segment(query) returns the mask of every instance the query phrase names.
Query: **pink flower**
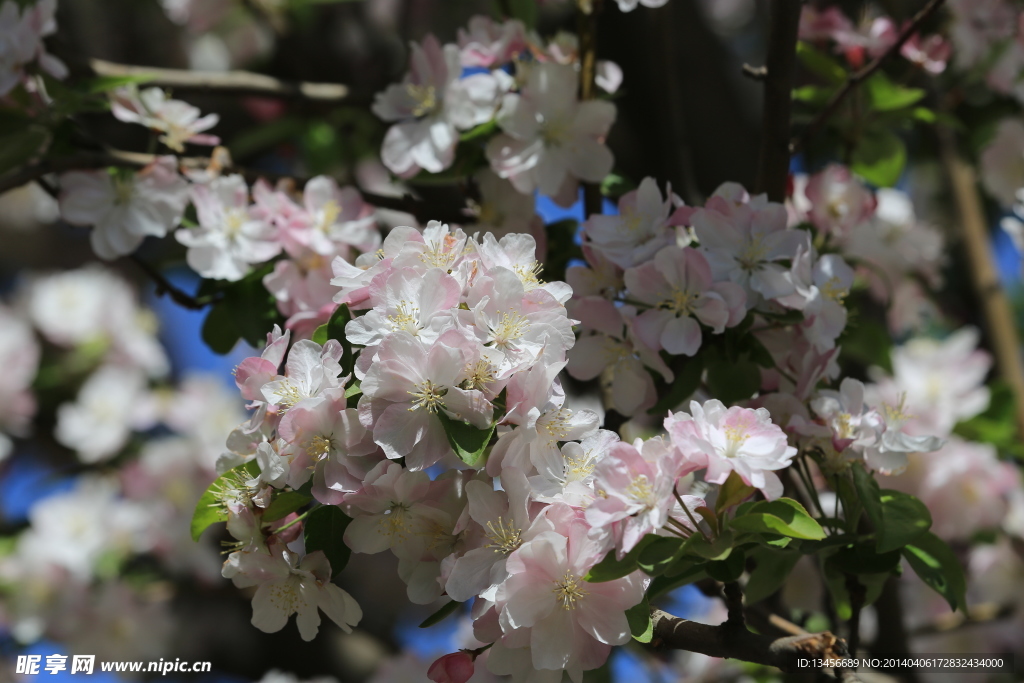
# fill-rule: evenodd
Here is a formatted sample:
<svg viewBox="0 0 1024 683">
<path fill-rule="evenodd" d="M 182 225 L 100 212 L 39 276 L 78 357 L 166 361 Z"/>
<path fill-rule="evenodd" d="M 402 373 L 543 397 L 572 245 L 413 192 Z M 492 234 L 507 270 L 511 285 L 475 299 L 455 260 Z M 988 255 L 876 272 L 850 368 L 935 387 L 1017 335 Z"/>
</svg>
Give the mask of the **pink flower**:
<svg viewBox="0 0 1024 683">
<path fill-rule="evenodd" d="M 694 355 L 701 346 L 701 323 L 712 328 L 712 332 L 719 333 L 741 321 L 745 314 L 745 292 L 740 286 L 731 282 L 713 282 L 711 271 L 707 261 L 699 251 L 688 247 L 682 248 L 673 245 L 664 248 L 656 254 L 653 260 L 626 271 L 624 277 L 630 296 L 652 307 L 636 317 L 635 328 L 639 337 L 652 349 L 664 349 L 672 355 Z"/>
<path fill-rule="evenodd" d="M 377 275 L 371 283 L 369 290 L 369 301 L 373 308 L 365 314 L 350 321 L 346 327 L 346 336 L 351 343 L 374 347 L 395 331 L 404 331 L 429 343 L 434 342 L 443 331 L 454 324 L 453 308 L 458 308 L 462 288 L 452 276 L 440 268 L 419 269 L 407 268 L 398 268 Z"/>
<path fill-rule="evenodd" d="M 627 268 L 639 265 L 649 260 L 662 248 L 674 243 L 676 239 L 674 226 L 681 224 L 693 210 L 682 207 L 682 200 L 671 192 L 670 185 L 666 190 L 666 196 L 664 200 L 655 180 L 647 176 L 641 183 L 638 189 L 624 194 L 618 202 L 619 215 L 593 214 L 582 226 L 585 234 L 593 248 L 620 267 Z"/>
<path fill-rule="evenodd" d="M 474 674 L 474 661 L 471 655 L 462 651 L 442 656 L 433 662 L 429 668 L 427 674 L 428 678 L 436 683 L 466 683 Z"/>
<path fill-rule="evenodd" d="M 120 172 L 117 176 L 104 171 L 74 171 L 63 174 L 60 179 L 61 190 L 59 202 L 62 217 L 70 223 L 78 225 L 92 225 L 90 240 L 94 252 L 102 259 L 109 260 L 134 252 L 147 236 L 162 237 L 179 224 L 188 202 L 188 184 L 178 173 L 175 157 L 164 155 L 137 173 Z"/>
<path fill-rule="evenodd" d="M 398 176 L 410 177 L 422 170 L 436 174 L 451 165 L 458 142 L 458 129 L 469 129 L 492 118 L 500 96 L 499 81 L 490 74 L 476 74 L 460 80 L 461 70 L 459 48 L 454 45 L 441 46 L 434 35 L 428 35 L 421 44 L 411 43 L 410 71 L 401 84 L 393 84 L 376 96 L 372 111 L 384 121 L 396 121 L 385 136 L 381 153 L 384 165 Z"/>
<path fill-rule="evenodd" d="M 161 88 L 156 87 L 146 88 L 140 92 L 135 84 L 116 89 L 111 96 L 111 112 L 119 120 L 131 123 L 138 123 L 162 134 L 159 139 L 169 148 L 180 154 L 184 152 L 184 144 L 217 145 L 221 141 L 217 136 L 200 134 L 218 124 L 219 118 L 217 114 L 200 115 L 199 109 L 180 100 L 169 99 Z"/>
<path fill-rule="evenodd" d="M 508 178 L 519 191 L 528 194 L 536 190 L 567 206 L 576 200 L 578 181 L 599 182 L 610 172 L 613 162 L 612 153 L 602 142 L 615 118 L 615 108 L 612 103 L 600 100 L 580 102 L 577 97 L 578 77 L 573 67 L 547 62 L 531 66 L 520 94 L 506 94 L 497 120 L 503 132 L 491 140 L 487 147 L 487 156 L 494 171 L 502 178 Z"/>
<path fill-rule="evenodd" d="M 528 629 L 530 654 L 534 669 L 568 670 L 576 681 L 581 670 L 595 668 L 604 662 L 612 646 L 627 643 L 631 632 L 624 612 L 643 598 L 643 584 L 638 572 L 611 582 L 587 583 L 583 578 L 603 555 L 602 544 L 588 537 L 588 526 L 581 518 L 573 516 L 557 530 L 541 533 L 510 556 L 506 565 L 511 576 L 498 589 L 496 599 L 501 627 L 506 639 L 523 629 Z"/>
<path fill-rule="evenodd" d="M 722 484 L 734 470 L 747 485 L 761 490 L 768 499 L 778 498 L 782 493 L 782 484 L 775 472 L 788 466 L 798 450 L 789 446 L 784 431 L 772 422 L 769 412 L 765 408 L 752 409 L 735 406 L 728 408 L 714 398 L 702 405 L 695 401 L 690 403 L 690 414 L 682 412 L 671 414 L 665 420 L 664 425 L 670 436 L 672 444 L 679 450 L 684 461 L 684 472 L 706 468 L 705 481 Z"/>
<path fill-rule="evenodd" d="M 864 184 L 855 178 L 844 165 L 831 164 L 810 178 L 806 188 L 806 197 L 810 204 L 808 218 L 818 229 L 839 237 L 844 237 L 857 225 L 870 218 L 874 213 L 876 204 L 874 196 Z"/>
<path fill-rule="evenodd" d="M 526 50 L 526 31 L 522 22 L 514 19 L 499 23 L 486 16 L 476 15 L 468 21 L 468 30 L 460 28 L 457 32 L 461 63 L 463 67 L 481 67 L 496 68 L 510 61 L 518 54 Z"/>
<path fill-rule="evenodd" d="M 453 420 L 465 420 L 482 429 L 491 424 L 493 408 L 480 391 L 463 389 L 459 386 L 466 377 L 466 356 L 462 349 L 445 343 L 443 338 L 429 347 L 404 330 L 392 334 L 379 345 L 376 357 L 362 382 L 363 397 L 360 401 L 360 415 L 364 425 L 373 430 L 374 438 L 390 459 L 405 457 L 409 469 L 419 470 L 430 466 L 452 451 L 437 414 L 440 410 Z"/>
<path fill-rule="evenodd" d="M 920 35 L 916 33 L 901 47 L 901 55 L 908 60 L 920 66 L 929 73 L 937 75 L 944 71 L 952 51 L 952 46 L 942 35 L 934 34 L 922 39 Z"/>
</svg>

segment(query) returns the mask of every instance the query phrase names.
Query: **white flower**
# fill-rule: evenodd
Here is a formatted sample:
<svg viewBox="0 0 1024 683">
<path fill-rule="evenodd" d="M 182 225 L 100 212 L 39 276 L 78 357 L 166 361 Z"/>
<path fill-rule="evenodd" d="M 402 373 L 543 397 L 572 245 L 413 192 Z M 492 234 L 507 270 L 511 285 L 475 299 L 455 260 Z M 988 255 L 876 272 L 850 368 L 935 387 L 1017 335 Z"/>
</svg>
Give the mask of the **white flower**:
<svg viewBox="0 0 1024 683">
<path fill-rule="evenodd" d="M 300 560 L 295 553 L 275 545 L 269 554 L 258 552 L 240 554 L 239 572 L 232 577 L 235 585 L 241 587 L 258 586 L 252 600 L 253 609 L 252 624 L 264 632 L 271 633 L 280 631 L 293 613 L 297 615 L 296 622 L 303 640 L 310 641 L 317 635 L 321 619 L 319 609 L 347 633 L 362 619 L 362 610 L 356 601 L 345 591 L 331 582 L 331 566 L 324 553 L 320 551 L 308 554 Z"/>
<path fill-rule="evenodd" d="M 40 353 L 39 345 L 27 321 L 11 312 L 6 307 L 0 306 L 0 366 L 4 369 L 0 377 L 0 463 L 8 456 L 12 445 L 5 432 L 21 435 L 27 431 L 30 419 L 35 411 L 35 400 L 30 390 L 38 368 Z"/>
<path fill-rule="evenodd" d="M 634 9 L 639 5 L 646 7 L 653 8 L 661 7 L 667 4 L 668 0 L 616 0 L 621 11 L 626 12 L 632 11 Z"/>
<path fill-rule="evenodd" d="M 121 121 L 140 124 L 163 134 L 159 139 L 169 148 L 179 153 L 184 152 L 184 143 L 215 145 L 219 143 L 219 137 L 200 134 L 218 124 L 219 118 L 217 114 L 200 115 L 199 109 L 183 101 L 168 98 L 165 92 L 157 87 L 145 88 L 141 93 L 134 84 L 115 90 L 111 96 L 111 113 Z"/>
<path fill-rule="evenodd" d="M 1017 194 L 1024 186 L 1024 121 L 1017 118 L 1007 118 L 999 122 L 994 136 L 981 153 L 979 168 L 982 184 L 989 193 L 1005 207 L 1009 207 L 1018 201 Z"/>
<path fill-rule="evenodd" d="M 420 44 L 411 42 L 410 71 L 401 84 L 393 84 L 377 95 L 372 110 L 381 120 L 398 122 L 385 134 L 381 155 L 385 166 L 397 175 L 409 177 L 423 170 L 436 174 L 451 165 L 458 141 L 457 129 L 468 129 L 485 122 L 493 116 L 502 89 L 497 78 L 490 74 L 476 74 L 460 80 L 461 69 L 459 49 L 455 44 L 442 47 L 433 35 L 428 35 Z"/>
<path fill-rule="evenodd" d="M 60 443 L 76 451 L 82 462 L 91 463 L 103 461 L 117 454 L 125 445 L 133 429 L 143 428 L 152 423 L 148 392 L 143 375 L 137 370 L 122 367 L 104 366 L 94 373 L 82 387 L 75 402 L 61 405 L 58 409 L 55 436 Z"/>
<path fill-rule="evenodd" d="M 94 252 L 103 259 L 110 260 L 131 253 L 137 249 L 146 236 L 163 237 L 180 222 L 188 201 L 188 184 L 177 172 L 176 159 L 170 156 L 160 157 L 138 173 L 95 171 L 74 171 L 63 174 L 60 179 L 61 191 L 59 203 L 62 218 L 72 224 L 94 226 L 90 238 Z"/>
<path fill-rule="evenodd" d="M 282 246 L 275 239 L 275 227 L 255 216 L 249 205 L 248 189 L 241 175 L 217 177 L 207 185 L 192 186 L 192 199 L 197 212 L 200 227 L 193 229 L 180 229 L 175 234 L 176 239 L 189 248 L 186 257 L 190 267 L 205 278 L 239 281 L 248 273 L 251 265 L 269 260 L 280 252 Z"/>
<path fill-rule="evenodd" d="M 599 182 L 611 171 L 614 157 L 603 141 L 616 117 L 615 105 L 607 101 L 593 100 L 581 102 L 577 99 L 578 77 L 574 68 L 546 61 L 531 67 L 521 93 L 505 95 L 498 117 L 498 124 L 505 133 L 492 138 L 487 147 L 487 155 L 493 169 L 501 178 L 508 178 L 519 191 L 528 194 L 538 190 L 566 205 L 575 201 L 578 181 Z"/>
</svg>

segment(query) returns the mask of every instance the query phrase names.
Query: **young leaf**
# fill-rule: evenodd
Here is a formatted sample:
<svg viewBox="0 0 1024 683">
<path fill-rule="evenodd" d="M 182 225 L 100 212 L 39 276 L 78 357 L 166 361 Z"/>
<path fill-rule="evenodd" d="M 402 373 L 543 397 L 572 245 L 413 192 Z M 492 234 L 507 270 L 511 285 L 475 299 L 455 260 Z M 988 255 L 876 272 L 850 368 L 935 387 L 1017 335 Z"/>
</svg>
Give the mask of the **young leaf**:
<svg viewBox="0 0 1024 683">
<path fill-rule="evenodd" d="M 327 338 L 337 340 L 342 344 L 343 352 L 340 362 L 343 375 L 351 374 L 354 366 L 353 353 L 352 348 L 345 335 L 345 327 L 352 318 L 351 312 L 346 304 L 341 304 L 332 314 L 327 324 Z"/>
<path fill-rule="evenodd" d="M 872 184 L 884 187 L 894 186 L 899 179 L 906 164 L 907 154 L 904 142 L 891 130 L 883 128 L 867 130 L 853 152 L 851 168 L 856 173 Z"/>
<path fill-rule="evenodd" d="M 825 534 L 822 528 L 796 500 L 781 498 L 775 501 L 754 503 L 744 515 L 735 517 L 729 525 L 738 530 L 759 533 L 774 533 L 799 539 L 818 540 L 825 538 Z"/>
<path fill-rule="evenodd" d="M 904 547 L 902 553 L 917 575 L 930 587 L 946 599 L 952 610 L 966 609 L 966 581 L 962 565 L 950 547 L 931 532 L 926 532 L 911 544 Z"/>
<path fill-rule="evenodd" d="M 770 550 L 766 548 L 759 548 L 754 552 L 753 557 L 756 562 L 756 567 L 750 574 L 750 578 L 744 588 L 744 594 L 748 604 L 753 604 L 775 593 L 783 584 L 801 555 L 799 552 Z"/>
<path fill-rule="evenodd" d="M 332 573 L 332 578 L 337 576 L 347 565 L 351 552 L 343 539 L 345 531 L 351 520 L 340 508 L 332 505 L 322 505 L 313 509 L 305 519 L 303 523 L 305 546 L 307 553 L 319 550 L 324 552 L 331 565 Z"/>
<path fill-rule="evenodd" d="M 649 643 L 653 635 L 653 623 L 651 617 L 651 609 L 646 595 L 643 600 L 639 603 L 625 612 L 632 636 L 639 642 L 644 643 Z"/>
<path fill-rule="evenodd" d="M 191 535 L 193 540 L 198 541 L 202 533 L 212 524 L 227 521 L 227 510 L 223 500 L 226 493 L 243 485 L 244 481 L 256 477 L 259 473 L 259 466 L 254 460 L 231 469 L 213 481 L 200 498 L 195 508 L 190 526 Z"/>
<path fill-rule="evenodd" d="M 440 410 L 436 415 L 440 420 L 450 444 L 460 459 L 471 467 L 477 467 L 480 463 L 495 429 L 493 424 L 487 429 L 480 429 L 462 421 L 453 420 Z"/>
<path fill-rule="evenodd" d="M 677 408 L 681 403 L 694 394 L 700 383 L 704 368 L 704 355 L 698 352 L 695 356 L 684 360 L 681 371 L 677 372 L 673 382 L 668 385 L 667 391 L 649 411 L 649 415 L 664 416 L 667 411 Z"/>
<path fill-rule="evenodd" d="M 897 550 L 918 538 L 930 528 L 932 520 L 929 510 L 920 500 L 908 494 L 893 490 L 881 490 L 881 503 L 884 522 L 881 527 L 877 527 L 877 549 L 879 553 Z"/>
<path fill-rule="evenodd" d="M 806 68 L 810 71 L 834 85 L 842 84 L 847 79 L 847 71 L 838 61 L 804 41 L 800 41 L 797 45 L 797 57 Z"/>
<path fill-rule="evenodd" d="M 313 501 L 311 497 L 297 491 L 285 491 L 277 494 L 271 503 L 264 512 L 262 517 L 262 521 L 267 522 L 277 521 L 283 518 L 308 504 Z"/>
<path fill-rule="evenodd" d="M 883 72 L 877 72 L 864 84 L 869 95 L 871 106 L 875 111 L 892 111 L 906 108 L 920 101 L 925 95 L 925 90 L 905 87 L 895 83 Z"/>
<path fill-rule="evenodd" d="M 321 346 L 325 344 L 329 338 L 328 333 L 328 328 L 327 324 L 323 324 L 318 326 L 311 337 L 311 341 L 321 345 Z"/>
<path fill-rule="evenodd" d="M 639 555 L 637 561 L 637 566 L 650 576 L 656 576 L 666 571 L 682 553 L 683 538 L 659 537 L 644 548 Z"/>
<path fill-rule="evenodd" d="M 464 604 L 453 600 L 444 605 L 419 624 L 419 628 L 427 628 L 436 624 L 443 620 L 448 616 L 458 610 L 458 608 Z"/>
<path fill-rule="evenodd" d="M 884 524 L 883 512 L 881 500 L 881 492 L 878 484 L 872 475 L 862 465 L 854 464 L 852 468 L 854 485 L 859 499 L 872 524 L 876 530 L 880 530 Z"/>
<path fill-rule="evenodd" d="M 707 573 L 711 578 L 724 583 L 732 582 L 738 580 L 743 573 L 745 566 L 745 556 L 743 550 L 734 550 L 728 557 L 722 560 L 709 562 L 706 566 Z"/>
</svg>

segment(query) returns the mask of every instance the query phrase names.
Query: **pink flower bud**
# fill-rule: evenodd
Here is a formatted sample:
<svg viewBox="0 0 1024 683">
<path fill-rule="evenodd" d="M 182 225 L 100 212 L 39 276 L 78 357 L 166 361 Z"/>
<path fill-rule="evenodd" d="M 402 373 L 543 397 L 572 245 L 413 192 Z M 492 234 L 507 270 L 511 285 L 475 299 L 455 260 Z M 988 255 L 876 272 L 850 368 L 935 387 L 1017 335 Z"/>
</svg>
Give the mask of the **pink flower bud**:
<svg viewBox="0 0 1024 683">
<path fill-rule="evenodd" d="M 428 678 L 436 683 L 464 683 L 470 679 L 474 672 L 474 661 L 471 655 L 461 651 L 445 655 L 435 660 L 428 670 Z"/>
</svg>

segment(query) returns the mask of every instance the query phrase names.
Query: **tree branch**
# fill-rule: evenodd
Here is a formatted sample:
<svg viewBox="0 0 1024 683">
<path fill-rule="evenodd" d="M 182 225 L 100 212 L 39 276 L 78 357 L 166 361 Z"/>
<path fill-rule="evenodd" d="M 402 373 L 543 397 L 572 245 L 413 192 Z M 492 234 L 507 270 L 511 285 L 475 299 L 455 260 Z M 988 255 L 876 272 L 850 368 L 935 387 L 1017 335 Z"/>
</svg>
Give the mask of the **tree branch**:
<svg viewBox="0 0 1024 683">
<path fill-rule="evenodd" d="M 120 64 L 92 58 L 88 63 L 97 76 L 120 77 L 145 76 L 151 77 L 147 84 L 184 90 L 213 91 L 223 93 L 257 95 L 282 98 L 332 102 L 344 101 L 350 94 L 348 86 L 338 84 L 283 81 L 266 75 L 248 71 L 204 72 Z"/>
<path fill-rule="evenodd" d="M 127 257 L 138 266 L 155 284 L 157 296 L 166 295 L 177 304 L 183 307 L 194 310 L 201 310 L 214 302 L 213 300 L 201 301 L 183 291 L 174 285 L 168 280 L 153 266 L 139 257 L 134 253 Z"/>
<path fill-rule="evenodd" d="M 757 192 L 766 192 L 770 200 L 780 202 L 785 199 L 790 159 L 790 115 L 799 21 L 802 7 L 800 0 L 773 0 L 771 7 L 771 24 L 764 79 L 765 86 L 761 136 L 756 186 Z"/>
<path fill-rule="evenodd" d="M 655 608 L 652 612 L 654 635 L 652 642 L 658 646 L 695 652 L 714 657 L 731 658 L 776 667 L 784 671 L 796 670 L 797 660 L 801 658 L 826 658 L 841 657 L 846 654 L 845 642 L 828 632 L 798 635 L 775 638 L 754 633 L 743 627 L 738 628 L 729 622 L 718 625 L 708 625 L 679 618 Z"/>
<path fill-rule="evenodd" d="M 845 83 L 835 93 L 799 137 L 793 140 L 790 150 L 794 153 L 811 140 L 838 109 L 847 96 L 862 82 L 869 78 L 882 67 L 887 60 L 900 51 L 903 46 L 919 29 L 921 24 L 925 21 L 943 4 L 944 0 L 929 0 L 927 4 L 920 10 L 913 17 L 905 26 L 893 44 L 866 66 L 850 75 Z"/>
</svg>

